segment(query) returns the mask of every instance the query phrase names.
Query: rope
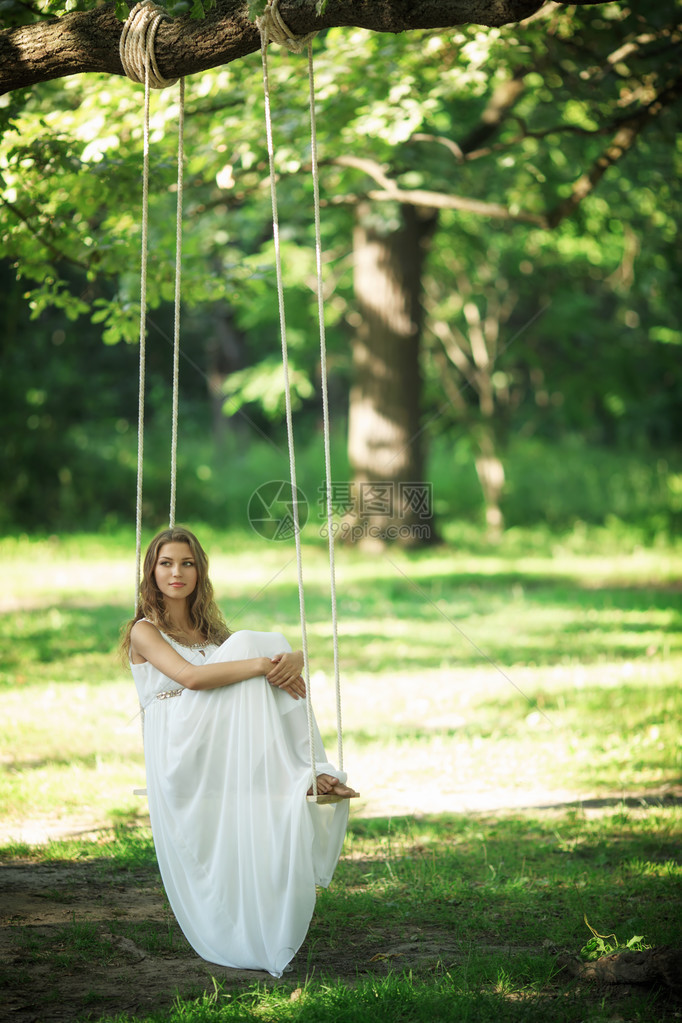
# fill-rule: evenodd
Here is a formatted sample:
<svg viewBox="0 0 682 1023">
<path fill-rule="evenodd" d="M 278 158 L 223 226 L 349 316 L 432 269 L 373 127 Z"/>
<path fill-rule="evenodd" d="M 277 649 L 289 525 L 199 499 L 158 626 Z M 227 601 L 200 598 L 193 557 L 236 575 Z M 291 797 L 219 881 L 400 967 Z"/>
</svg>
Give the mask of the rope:
<svg viewBox="0 0 682 1023">
<path fill-rule="evenodd" d="M 285 389 L 285 406 L 292 499 L 292 514 L 294 526 L 300 613 L 304 662 L 304 677 L 306 685 L 306 702 L 313 796 L 318 796 L 313 717 L 309 678 L 309 664 L 302 568 L 302 561 L 294 444 L 285 313 L 277 197 L 267 54 L 268 34 L 270 27 L 269 19 L 265 16 L 257 20 L 261 38 L 261 51 L 263 70 L 265 121 L 270 176 L 275 260 L 282 355 Z"/>
<path fill-rule="evenodd" d="M 183 77 L 180 82 L 178 138 L 177 208 L 176 213 L 176 253 L 175 276 L 173 366 L 172 411 L 169 527 L 175 526 L 175 517 L 177 482 L 177 460 L 179 381 L 181 283 L 183 194 L 184 182 L 184 116 L 185 82 Z"/>
<path fill-rule="evenodd" d="M 309 681 L 306 622 L 304 604 L 296 484 L 295 461 L 288 368 L 288 359 L 279 238 L 279 223 L 277 205 L 267 54 L 268 38 L 285 45 L 293 52 L 300 52 L 307 46 L 308 56 L 309 98 L 311 134 L 312 175 L 314 191 L 318 312 L 320 343 L 327 518 L 329 553 L 337 731 L 337 749 L 339 769 L 343 770 L 343 748 L 336 592 L 330 444 L 330 432 L 325 329 L 319 187 L 319 176 L 315 111 L 315 91 L 312 49 L 312 40 L 316 33 L 310 33 L 303 37 L 295 37 L 285 24 L 278 9 L 279 0 L 270 0 L 264 16 L 256 20 L 260 31 L 263 67 L 265 112 L 270 174 L 280 324 L 285 382 L 285 398 L 290 467 L 292 482 L 292 505 L 294 516 L 305 673 L 307 690 L 306 703 L 308 718 L 310 757 L 313 779 L 313 795 L 317 797 L 317 785 L 312 704 Z"/>
<path fill-rule="evenodd" d="M 145 75 L 143 147 L 143 185 L 141 239 L 140 304 L 139 351 L 137 479 L 136 494 L 136 564 L 135 587 L 135 609 L 136 613 L 139 600 L 141 569 L 143 473 L 145 379 L 146 375 L 146 307 L 147 285 L 148 229 L 149 154 L 150 114 L 150 95 L 149 76 Z"/>
<path fill-rule="evenodd" d="M 178 79 L 165 79 L 160 73 L 155 54 L 155 39 L 161 20 L 172 20 L 168 12 L 151 0 L 143 0 L 131 10 L 122 30 L 119 48 L 120 57 L 124 72 L 131 80 L 140 84 L 144 83 L 155 89 L 160 89 L 176 83 Z"/>
<path fill-rule="evenodd" d="M 286 46 L 289 51 L 295 53 L 301 53 L 317 34 L 313 32 L 300 36 L 295 35 L 288 27 L 279 10 L 279 0 L 269 0 L 262 16 L 256 18 L 256 23 L 260 31 L 262 46 L 267 46 L 270 41 Z"/>
<path fill-rule="evenodd" d="M 312 41 L 308 40 L 308 64 L 312 175 L 314 195 L 314 205 L 319 335 L 320 339 L 321 381 L 323 406 L 323 424 L 325 467 L 325 479 L 332 622 L 337 734 L 337 752 L 339 769 L 343 770 L 343 748 L 340 671 L 338 641 L 338 617 L 337 613 L 332 492 L 328 387 L 324 309 L 319 181 L 315 104 L 315 91 Z"/>
<path fill-rule="evenodd" d="M 170 19 L 170 15 L 151 0 L 142 0 L 131 11 L 123 27 L 119 48 L 122 66 L 128 78 L 137 83 L 145 83 L 144 111 L 143 176 L 140 289 L 137 485 L 136 490 L 136 546 L 135 609 L 138 605 L 141 570 L 141 552 L 144 443 L 144 405 L 146 366 L 146 318 L 147 296 L 148 229 L 150 104 L 150 88 L 160 89 L 176 83 L 178 79 L 166 79 L 160 74 L 155 54 L 155 41 L 160 21 Z M 174 526 L 176 496 L 179 369 L 180 305 L 183 180 L 184 154 L 184 79 L 181 79 L 178 145 L 178 174 L 177 197 L 173 377 L 171 450 L 171 487 L 169 525 Z"/>
<path fill-rule="evenodd" d="M 144 83 L 143 180 L 141 244 L 138 409 L 138 434 L 136 500 L 136 522 L 135 615 L 138 611 L 141 573 L 144 444 L 144 408 L 146 373 L 146 323 L 147 289 L 150 109 L 150 88 L 160 89 L 175 83 L 178 79 L 164 79 L 160 74 L 155 55 L 155 37 L 161 20 L 170 18 L 166 11 L 149 0 L 143 0 L 131 10 L 122 31 L 119 50 L 123 68 L 128 78 L 137 83 Z M 176 267 L 175 290 L 172 435 L 171 444 L 171 482 L 170 525 L 174 525 L 176 481 L 179 336 L 181 227 L 184 153 L 184 79 L 181 79 L 178 154 L 178 190 L 176 232 Z M 140 717 L 144 744 L 144 709 L 140 704 Z"/>
</svg>

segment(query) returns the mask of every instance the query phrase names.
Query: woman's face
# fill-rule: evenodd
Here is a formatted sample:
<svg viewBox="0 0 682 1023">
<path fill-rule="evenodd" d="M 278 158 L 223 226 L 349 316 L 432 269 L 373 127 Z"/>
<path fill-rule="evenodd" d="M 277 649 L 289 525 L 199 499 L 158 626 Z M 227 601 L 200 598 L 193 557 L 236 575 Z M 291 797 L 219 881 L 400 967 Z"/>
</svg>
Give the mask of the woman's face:
<svg viewBox="0 0 682 1023">
<path fill-rule="evenodd" d="M 159 589 L 166 599 L 184 599 L 194 592 L 197 584 L 198 574 L 195 559 L 189 545 L 183 542 L 170 542 L 162 545 L 158 553 L 156 564 L 154 568 L 154 578 Z"/>
</svg>

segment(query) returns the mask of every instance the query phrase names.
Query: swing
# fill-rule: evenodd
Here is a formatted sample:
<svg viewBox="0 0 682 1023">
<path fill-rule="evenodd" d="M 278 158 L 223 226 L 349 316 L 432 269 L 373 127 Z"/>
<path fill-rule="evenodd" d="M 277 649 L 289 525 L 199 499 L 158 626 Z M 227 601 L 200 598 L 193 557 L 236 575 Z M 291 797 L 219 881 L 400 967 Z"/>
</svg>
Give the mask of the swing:
<svg viewBox="0 0 682 1023">
<path fill-rule="evenodd" d="M 298 585 L 312 782 L 312 793 L 306 797 L 308 802 L 327 804 L 358 797 L 359 792 L 352 795 L 324 794 L 318 792 L 303 581 L 296 473 L 281 256 L 268 71 L 267 46 L 270 41 L 282 43 L 295 53 L 307 47 L 316 248 L 317 287 L 323 414 L 326 495 L 336 707 L 337 755 L 339 770 L 343 771 L 343 750 L 335 572 L 328 394 L 322 265 L 319 184 L 315 114 L 315 94 L 312 49 L 313 33 L 303 37 L 293 36 L 278 11 L 279 0 L 270 0 L 263 16 L 256 19 L 261 38 L 267 146 L 269 162 L 276 273 L 285 392 L 285 405 L 297 566 Z M 142 0 L 130 13 L 121 35 L 120 50 L 122 64 L 127 77 L 145 86 L 143 162 L 143 200 L 141 242 L 141 299 L 139 353 L 138 440 L 136 509 L 136 608 L 138 603 L 141 569 L 142 499 L 145 372 L 146 362 L 146 293 L 148 224 L 150 88 L 160 89 L 176 83 L 177 79 L 167 80 L 160 75 L 154 53 L 154 42 L 160 21 L 170 16 L 152 0 Z M 184 81 L 180 78 L 178 153 L 172 404 L 170 527 L 174 526 L 176 496 L 182 217 L 184 147 Z M 146 794 L 146 789 L 135 789 L 135 794 Z"/>
</svg>

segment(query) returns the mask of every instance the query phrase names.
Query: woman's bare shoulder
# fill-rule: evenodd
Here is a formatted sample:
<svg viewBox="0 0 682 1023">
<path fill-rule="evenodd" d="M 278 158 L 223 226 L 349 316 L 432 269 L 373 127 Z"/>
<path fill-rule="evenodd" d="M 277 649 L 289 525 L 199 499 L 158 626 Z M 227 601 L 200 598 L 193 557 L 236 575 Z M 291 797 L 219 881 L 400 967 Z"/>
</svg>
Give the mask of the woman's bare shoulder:
<svg viewBox="0 0 682 1023">
<path fill-rule="evenodd" d="M 166 643 L 160 631 L 152 622 L 147 619 L 140 619 L 132 626 L 130 634 L 130 657 L 133 664 L 141 664 L 150 659 L 145 655 L 150 643 L 155 645 L 157 642 Z M 145 648 L 144 652 L 141 648 Z"/>
<path fill-rule="evenodd" d="M 145 632 L 148 630 L 153 630 L 155 632 L 160 634 L 159 630 L 155 624 L 149 619 L 143 618 L 136 621 L 131 628 L 131 634 L 134 632 Z"/>
<path fill-rule="evenodd" d="M 148 640 L 156 637 L 163 638 L 161 632 L 154 623 L 147 619 L 140 619 L 132 626 L 130 634 L 132 639 L 143 639 Z"/>
</svg>

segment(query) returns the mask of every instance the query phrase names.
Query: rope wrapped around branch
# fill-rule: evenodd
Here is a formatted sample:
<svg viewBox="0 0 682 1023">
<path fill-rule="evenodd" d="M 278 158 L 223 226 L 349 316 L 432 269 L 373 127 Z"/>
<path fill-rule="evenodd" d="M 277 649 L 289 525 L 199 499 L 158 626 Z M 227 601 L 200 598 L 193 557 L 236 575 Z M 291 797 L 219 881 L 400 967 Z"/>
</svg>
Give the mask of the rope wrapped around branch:
<svg viewBox="0 0 682 1023">
<path fill-rule="evenodd" d="M 271 41 L 284 46 L 292 53 L 302 53 L 317 33 L 313 32 L 300 36 L 295 35 L 289 28 L 282 16 L 279 9 L 279 0 L 268 0 L 267 6 L 262 16 L 255 19 L 262 39 L 266 44 Z"/>
<path fill-rule="evenodd" d="M 144 84 L 147 76 L 149 87 L 156 89 L 162 89 L 176 83 L 178 78 L 166 79 L 160 73 L 155 54 L 155 39 L 161 20 L 172 20 L 167 11 L 151 0 L 142 0 L 131 11 L 123 27 L 119 47 L 121 62 L 126 75 L 134 82 Z"/>
</svg>

